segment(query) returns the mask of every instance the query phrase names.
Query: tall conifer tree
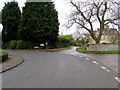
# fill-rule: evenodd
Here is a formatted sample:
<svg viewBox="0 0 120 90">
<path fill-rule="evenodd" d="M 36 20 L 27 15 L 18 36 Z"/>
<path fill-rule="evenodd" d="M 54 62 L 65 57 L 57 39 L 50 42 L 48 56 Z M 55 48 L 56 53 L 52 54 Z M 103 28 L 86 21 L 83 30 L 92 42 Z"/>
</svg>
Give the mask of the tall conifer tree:
<svg viewBox="0 0 120 90">
<path fill-rule="evenodd" d="M 39 43 L 52 42 L 57 40 L 59 27 L 57 11 L 54 8 L 54 4 L 51 2 L 26 2 L 25 5 L 25 7 L 23 7 L 23 11 L 22 16 L 20 27 L 19 33 L 20 35 L 20 39 L 27 41 L 33 41 L 37 43 Z"/>
<path fill-rule="evenodd" d="M 18 3 L 16 2 L 7 2 L 9 3 L 5 3 L 5 5 L 2 10 L 2 23 L 3 27 L 2 34 L 2 40 L 3 42 L 7 42 L 11 40 L 17 40 L 18 38 L 18 33 L 19 25 L 21 17 L 21 13 L 19 7 L 18 8 Z"/>
</svg>

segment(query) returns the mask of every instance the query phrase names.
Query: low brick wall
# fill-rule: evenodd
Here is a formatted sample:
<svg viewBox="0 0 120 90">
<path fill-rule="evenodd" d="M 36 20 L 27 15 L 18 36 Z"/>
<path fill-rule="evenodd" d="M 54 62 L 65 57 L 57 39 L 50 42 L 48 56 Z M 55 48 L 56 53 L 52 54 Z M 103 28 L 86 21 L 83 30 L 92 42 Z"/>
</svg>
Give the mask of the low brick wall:
<svg viewBox="0 0 120 90">
<path fill-rule="evenodd" d="M 89 45 L 87 48 L 87 50 L 94 51 L 117 51 L 118 49 L 118 44 L 98 44 L 94 45 Z"/>
</svg>

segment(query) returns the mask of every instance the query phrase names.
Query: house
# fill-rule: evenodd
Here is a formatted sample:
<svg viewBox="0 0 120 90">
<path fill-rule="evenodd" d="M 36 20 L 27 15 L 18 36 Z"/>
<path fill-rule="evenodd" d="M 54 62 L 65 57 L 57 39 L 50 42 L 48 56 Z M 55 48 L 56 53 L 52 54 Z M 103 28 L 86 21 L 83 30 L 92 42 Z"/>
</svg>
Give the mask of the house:
<svg viewBox="0 0 120 90">
<path fill-rule="evenodd" d="M 117 30 L 118 29 L 113 28 L 109 28 L 109 26 L 106 26 L 101 37 L 100 44 L 112 43 L 116 44 L 115 43 L 117 44 L 118 43 L 118 39 L 119 33 Z M 89 34 L 88 33 L 89 43 L 87 44 L 95 44 L 95 42 Z M 95 31 L 94 32 L 96 35 L 97 37 L 99 33 L 99 29 L 98 29 Z"/>
</svg>

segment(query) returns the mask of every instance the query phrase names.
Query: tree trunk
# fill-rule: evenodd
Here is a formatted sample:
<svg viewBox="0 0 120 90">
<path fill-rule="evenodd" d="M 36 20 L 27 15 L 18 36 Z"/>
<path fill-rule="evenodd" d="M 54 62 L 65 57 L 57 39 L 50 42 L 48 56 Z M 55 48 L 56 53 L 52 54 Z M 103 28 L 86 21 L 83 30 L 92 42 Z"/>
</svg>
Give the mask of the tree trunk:
<svg viewBox="0 0 120 90">
<path fill-rule="evenodd" d="M 98 40 L 95 40 L 95 44 L 100 44 L 100 40 L 96 39 Z"/>
</svg>

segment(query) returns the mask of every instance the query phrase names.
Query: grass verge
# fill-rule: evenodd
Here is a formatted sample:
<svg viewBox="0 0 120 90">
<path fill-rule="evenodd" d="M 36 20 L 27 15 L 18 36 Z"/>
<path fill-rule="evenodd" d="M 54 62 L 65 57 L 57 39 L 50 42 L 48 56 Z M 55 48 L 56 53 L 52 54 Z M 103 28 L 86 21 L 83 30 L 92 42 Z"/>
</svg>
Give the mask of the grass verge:
<svg viewBox="0 0 120 90">
<path fill-rule="evenodd" d="M 120 54 L 120 51 L 94 51 L 86 50 L 78 48 L 76 48 L 76 51 L 84 53 L 88 53 L 97 54 Z"/>
<path fill-rule="evenodd" d="M 54 48 L 57 49 L 70 49 L 72 47 L 64 47 L 62 48 Z"/>
</svg>

